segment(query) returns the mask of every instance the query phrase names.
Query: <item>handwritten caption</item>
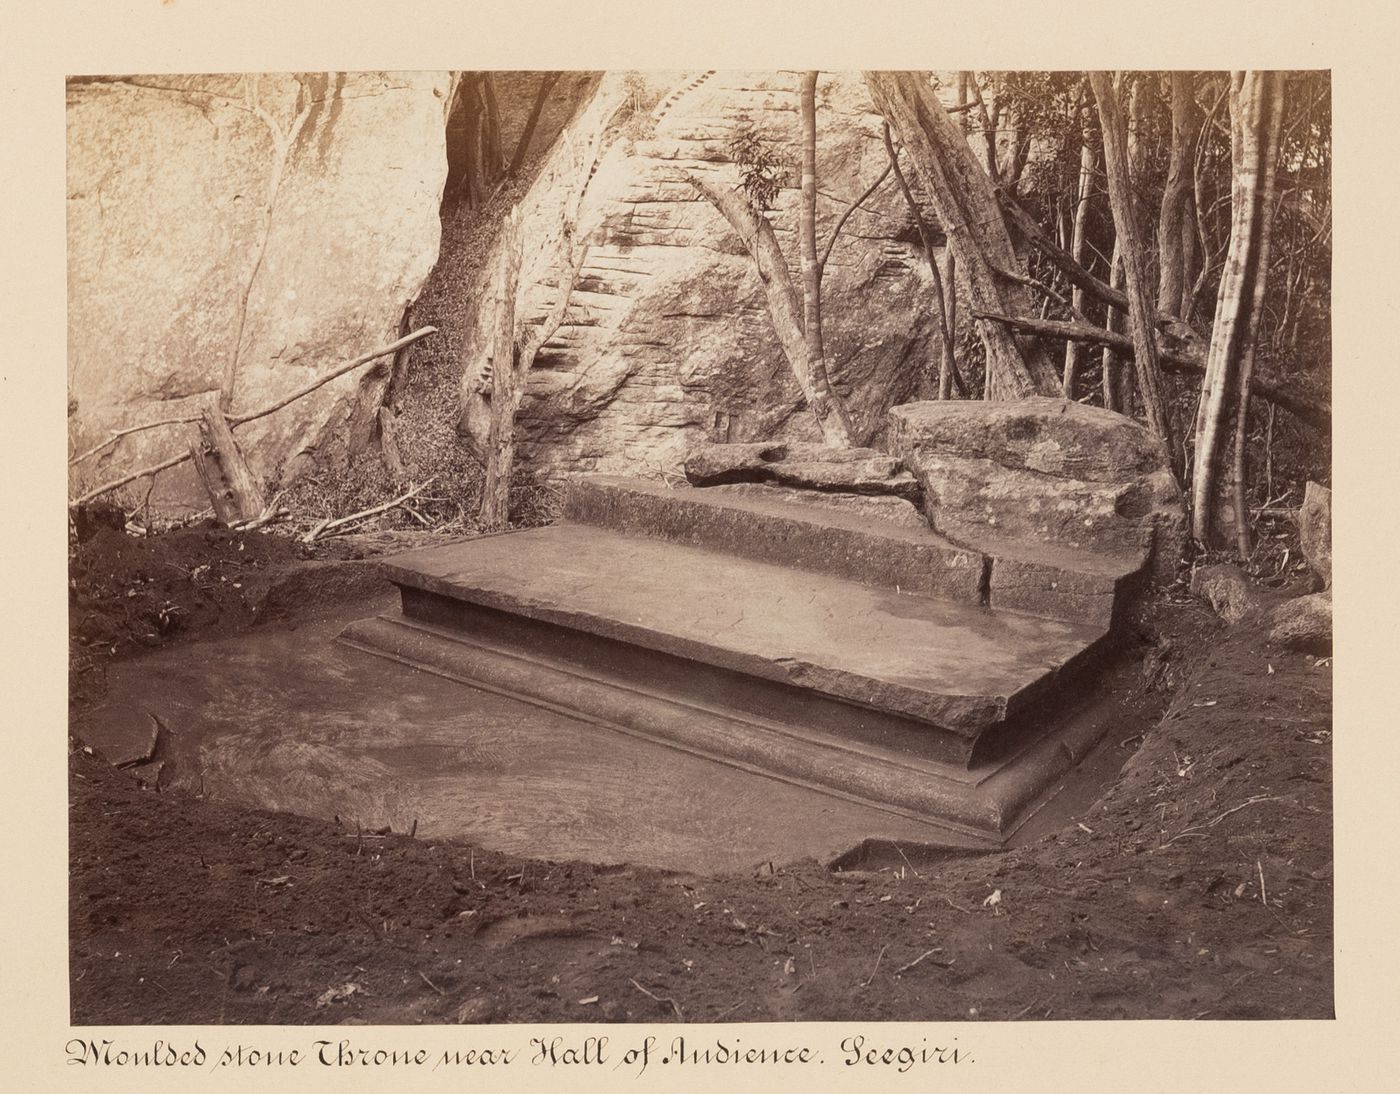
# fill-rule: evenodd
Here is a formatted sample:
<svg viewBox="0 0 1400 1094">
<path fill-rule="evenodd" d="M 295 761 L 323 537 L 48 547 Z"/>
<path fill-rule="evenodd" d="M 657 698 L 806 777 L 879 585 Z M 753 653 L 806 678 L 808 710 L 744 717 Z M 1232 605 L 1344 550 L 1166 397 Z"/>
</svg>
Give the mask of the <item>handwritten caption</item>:
<svg viewBox="0 0 1400 1094">
<path fill-rule="evenodd" d="M 197 1071 L 291 1069 L 418 1070 L 428 1072 L 474 1068 L 482 1069 L 531 1068 L 614 1071 L 638 1077 L 661 1070 L 756 1066 L 780 1067 L 838 1067 L 906 1074 L 931 1067 L 972 1065 L 974 1057 L 952 1037 L 940 1044 L 923 1037 L 918 1043 L 892 1043 L 854 1032 L 823 1044 L 754 1043 L 737 1036 L 698 1038 L 681 1035 L 665 1038 L 650 1035 L 626 1040 L 607 1035 L 531 1037 L 527 1041 L 440 1048 L 415 1047 L 411 1044 L 387 1045 L 345 1038 L 309 1040 L 303 1047 L 263 1047 L 245 1042 L 165 1041 L 127 1043 L 108 1039 L 71 1038 L 63 1047 L 68 1066 L 98 1069 L 171 1068 Z"/>
</svg>

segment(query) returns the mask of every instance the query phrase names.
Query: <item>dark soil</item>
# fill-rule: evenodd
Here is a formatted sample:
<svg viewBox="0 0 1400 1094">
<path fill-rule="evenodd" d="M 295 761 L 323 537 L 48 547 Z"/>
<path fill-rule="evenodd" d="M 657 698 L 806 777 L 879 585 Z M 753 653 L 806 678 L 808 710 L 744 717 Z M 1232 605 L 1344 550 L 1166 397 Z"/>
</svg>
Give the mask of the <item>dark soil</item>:
<svg viewBox="0 0 1400 1094">
<path fill-rule="evenodd" d="M 1331 661 L 1268 649 L 1262 628 L 1247 621 L 1229 631 L 1197 602 L 1162 596 L 1145 616 L 1141 687 L 1171 696 L 1165 717 L 1147 734 L 1117 783 L 1078 823 L 1010 852 L 941 858 L 909 848 L 867 848 L 834 871 L 814 862 L 765 866 L 757 876 L 694 877 L 650 869 L 522 860 L 459 843 L 349 830 L 334 823 L 243 809 L 178 791 L 144 791 L 131 776 L 75 749 L 70 761 L 70 921 L 72 1021 L 82 1024 L 168 1023 L 487 1022 L 1329 1017 L 1332 1013 Z M 288 567 L 362 565 L 301 559 L 290 539 L 192 528 L 143 539 L 100 527 L 75 548 L 71 615 L 75 660 L 88 663 L 75 704 L 100 691 L 101 663 L 153 643 L 227 633 L 277 613 L 293 619 L 325 595 L 326 583 L 286 584 Z M 333 549 L 368 555 L 379 544 L 362 541 Z M 265 588 L 285 590 L 272 612 Z"/>
</svg>

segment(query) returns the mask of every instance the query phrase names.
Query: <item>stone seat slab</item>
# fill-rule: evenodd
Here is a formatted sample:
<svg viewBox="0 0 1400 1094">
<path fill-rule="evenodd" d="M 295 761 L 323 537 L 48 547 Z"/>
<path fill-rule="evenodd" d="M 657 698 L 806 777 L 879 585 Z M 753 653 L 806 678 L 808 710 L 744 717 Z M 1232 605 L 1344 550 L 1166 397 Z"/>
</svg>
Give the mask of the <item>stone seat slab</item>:
<svg viewBox="0 0 1400 1094">
<path fill-rule="evenodd" d="M 1106 627 L 1040 618 L 889 589 L 587 525 L 563 524 L 410 553 L 385 561 L 389 578 L 406 590 L 481 607 L 802 689 L 920 722 L 972 739 L 1020 710 L 1057 671 L 1086 652 L 1106 635 Z M 405 613 L 411 614 L 411 597 L 405 594 Z"/>
</svg>

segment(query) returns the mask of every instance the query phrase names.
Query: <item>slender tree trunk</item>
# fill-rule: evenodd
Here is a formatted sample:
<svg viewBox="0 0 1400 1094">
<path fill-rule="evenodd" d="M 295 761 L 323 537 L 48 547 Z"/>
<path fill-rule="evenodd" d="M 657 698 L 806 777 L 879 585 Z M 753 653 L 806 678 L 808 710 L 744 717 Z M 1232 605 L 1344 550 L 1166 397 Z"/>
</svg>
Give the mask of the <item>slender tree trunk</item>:
<svg viewBox="0 0 1400 1094">
<path fill-rule="evenodd" d="M 966 385 L 957 370 L 952 325 L 956 318 L 951 284 L 955 271 L 951 249 L 947 251 L 948 275 L 946 279 L 938 267 L 931 235 L 898 160 L 898 155 L 892 143 L 889 124 L 882 125 L 882 136 L 888 159 L 916 228 L 929 265 L 937 304 L 940 338 L 939 399 L 950 399 L 954 379 L 963 395 L 967 394 Z"/>
<path fill-rule="evenodd" d="M 1102 356 L 1102 383 L 1105 408 L 1124 414 L 1128 413 L 1124 389 L 1123 356 L 1113 347 L 1105 347 Z M 1121 290 L 1125 284 L 1121 243 L 1115 238 L 1110 265 L 1110 277 L 1109 284 L 1112 289 Z M 1125 318 L 1122 312 L 1109 305 L 1106 310 L 1106 328 L 1115 333 L 1125 333 Z"/>
<path fill-rule="evenodd" d="M 1129 300 L 1129 325 L 1132 332 L 1138 388 L 1150 427 L 1165 443 L 1169 451 L 1175 453 L 1170 415 L 1165 396 L 1165 386 L 1159 365 L 1154 329 L 1155 311 L 1147 282 L 1146 255 L 1139 236 L 1134 205 L 1133 181 L 1128 162 L 1127 127 L 1110 74 L 1105 72 L 1093 72 L 1089 76 L 1098 105 L 1103 136 L 1108 187 L 1116 233 L 1121 242 L 1126 290 Z"/>
<path fill-rule="evenodd" d="M 827 383 L 825 373 L 819 373 L 811 367 L 808 345 L 803 327 L 803 302 L 793 281 L 785 258 L 770 223 L 748 203 L 745 197 L 725 186 L 714 184 L 696 175 L 686 175 L 687 181 L 723 215 L 748 249 L 765 292 L 769 316 L 782 349 L 806 402 L 816 418 L 826 444 L 836 447 L 850 447 L 851 439 L 844 408 L 838 410 L 839 400 Z"/>
<path fill-rule="evenodd" d="M 1243 373 L 1251 370 L 1267 277 L 1271 205 L 1283 95 L 1283 75 L 1269 72 L 1238 72 L 1231 75 L 1230 100 L 1232 181 L 1230 242 L 1219 291 L 1198 415 L 1192 494 L 1192 534 L 1202 543 L 1210 544 L 1225 531 L 1216 527 L 1217 481 L 1230 392 L 1238 384 L 1243 390 L 1237 401 L 1240 411 L 1246 411 L 1248 394 Z"/>
<path fill-rule="evenodd" d="M 490 369 L 491 412 L 480 513 L 481 525 L 488 530 L 498 530 L 508 525 L 510 484 L 515 452 L 515 417 L 522 396 L 523 378 L 516 374 L 516 304 L 521 262 L 521 237 L 519 212 L 513 208 L 502 225 L 499 266 L 494 278 L 494 331 Z"/>
<path fill-rule="evenodd" d="M 1193 173 L 1200 120 L 1200 110 L 1196 103 L 1194 76 L 1189 72 L 1172 72 L 1171 77 L 1171 147 L 1167 179 L 1161 203 L 1158 230 L 1159 270 L 1157 309 L 1160 313 L 1184 318 L 1195 273 L 1189 263 L 1194 250 L 1194 229 L 1191 207 L 1193 191 Z"/>
<path fill-rule="evenodd" d="M 801 161 L 799 235 L 799 246 L 803 315 L 802 327 L 807 363 L 814 390 L 825 393 L 821 408 L 838 419 L 837 428 L 828 429 L 823 422 L 823 437 L 830 444 L 849 445 L 852 429 L 844 403 L 832 393 L 824 349 L 821 302 L 823 265 L 817 256 L 816 225 L 817 180 L 816 171 L 816 117 L 815 94 L 818 71 L 803 71 L 799 84 L 799 106 Z M 826 416 L 814 406 L 820 418 Z"/>
<path fill-rule="evenodd" d="M 1030 314 L 1033 306 L 1025 287 L 1017 282 L 1017 259 L 989 179 L 972 154 L 964 137 L 934 94 L 925 76 L 919 73 L 871 71 L 864 74 L 874 102 L 909 153 L 921 185 L 933 205 L 960 268 L 961 281 L 975 312 Z M 1061 394 L 1059 371 L 1038 344 L 1020 345 L 1010 331 L 991 321 L 978 321 L 979 334 L 986 349 L 989 392 L 998 399 Z"/>
<path fill-rule="evenodd" d="M 941 344 L 938 397 L 945 400 L 952 397 L 954 380 L 965 397 L 967 392 L 956 363 L 957 326 L 956 259 L 952 249 L 945 247 L 945 269 L 942 280 L 943 297 L 942 324 L 946 330 Z"/>
<path fill-rule="evenodd" d="M 531 141 L 550 91 L 562 73 L 555 71 L 543 72 L 530 113 L 507 170 L 506 174 L 513 177 L 518 174 L 528 153 Z"/>
<path fill-rule="evenodd" d="M 1080 169 L 1070 243 L 1070 252 L 1074 260 L 1082 266 L 1084 258 L 1087 211 L 1093 183 L 1095 157 L 1087 128 L 1083 131 L 1081 148 Z M 1065 398 L 1075 400 L 1078 375 L 1084 351 L 1082 344 L 1075 342 L 1068 342 L 1065 349 L 1063 384 Z M 1075 286 L 1071 292 L 1071 301 L 1074 312 L 1082 314 L 1085 293 L 1082 288 Z"/>
</svg>

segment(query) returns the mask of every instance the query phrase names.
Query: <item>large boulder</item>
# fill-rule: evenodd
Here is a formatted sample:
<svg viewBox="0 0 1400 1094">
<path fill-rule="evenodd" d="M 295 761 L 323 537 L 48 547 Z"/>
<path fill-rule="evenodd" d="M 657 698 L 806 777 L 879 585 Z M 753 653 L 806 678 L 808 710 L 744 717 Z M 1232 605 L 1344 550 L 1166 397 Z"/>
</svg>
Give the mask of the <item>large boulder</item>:
<svg viewBox="0 0 1400 1094">
<path fill-rule="evenodd" d="M 1332 506 L 1330 489 L 1313 482 L 1307 482 L 1305 489 L 1304 499 L 1299 511 L 1298 520 L 1302 553 L 1312 569 L 1322 581 L 1324 588 L 1330 588 L 1332 581 Z"/>
<path fill-rule="evenodd" d="M 674 471 L 695 441 L 816 441 L 821 437 L 773 334 L 761 280 L 743 244 L 725 219 L 685 179 L 687 172 L 738 187 L 730 146 L 736 135 L 752 131 L 775 153 L 797 163 L 797 74 L 773 72 L 609 73 L 545 162 L 541 175 L 520 205 L 523 240 L 517 319 L 529 328 L 557 307 L 560 287 L 573 281 L 562 324 L 535 361 L 518 418 L 521 462 L 561 470 L 635 474 Z M 887 183 L 850 217 L 831 254 L 824 278 L 824 333 L 834 386 L 844 395 L 861 443 L 881 432 L 888 407 L 916 395 L 936 324 L 927 264 L 898 188 Z M 880 126 L 858 74 L 829 74 L 818 83 L 818 170 L 822 194 L 818 229 L 823 243 L 846 204 L 863 192 L 887 166 Z M 481 306 L 463 348 L 462 433 L 484 447 L 490 420 L 482 367 L 491 353 L 492 309 Z M 797 175 L 792 170 L 768 217 L 796 274 Z M 586 239 L 588 248 L 575 281 L 570 270 Z M 476 298 L 490 300 L 485 277 Z"/>
<path fill-rule="evenodd" d="M 933 528 L 955 542 L 978 543 L 1002 541 L 1122 557 L 1150 551 L 1153 577 L 1163 582 L 1173 579 L 1186 537 L 1184 505 L 1164 446 L 1141 425 L 1114 412 L 1052 398 L 1031 398 L 1012 402 L 924 401 L 893 408 L 889 445 L 923 486 L 925 514 Z"/>
<path fill-rule="evenodd" d="M 87 77 L 69 81 L 67 111 L 70 448 L 80 451 L 133 424 L 193 414 L 223 390 L 234 414 L 269 404 L 334 366 L 394 340 L 406 304 L 416 296 L 438 255 L 440 198 L 446 175 L 445 124 L 452 78 L 446 72 Z M 236 433 L 256 471 L 288 479 L 314 462 L 341 462 L 369 440 L 388 373 L 382 366 L 359 371 Z M 74 491 L 185 450 L 190 426 L 137 432 L 75 469 Z M 207 500 L 187 467 L 158 477 L 152 500 L 166 508 L 205 508 Z"/>
</svg>

